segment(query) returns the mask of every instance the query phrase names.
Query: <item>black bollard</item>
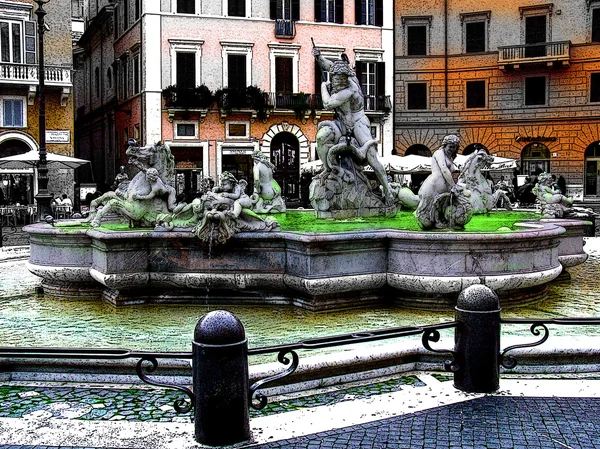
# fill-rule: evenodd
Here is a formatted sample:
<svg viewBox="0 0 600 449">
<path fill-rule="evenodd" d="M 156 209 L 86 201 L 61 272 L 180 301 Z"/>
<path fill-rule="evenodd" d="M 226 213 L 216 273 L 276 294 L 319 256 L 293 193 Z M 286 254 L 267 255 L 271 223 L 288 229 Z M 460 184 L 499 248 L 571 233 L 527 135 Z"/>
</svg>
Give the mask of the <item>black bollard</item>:
<svg viewBox="0 0 600 449">
<path fill-rule="evenodd" d="M 248 441 L 251 437 L 249 424 L 248 403 L 249 378 L 248 370 L 247 341 L 242 323 L 232 314 L 226 311 L 212 311 L 202 317 L 196 325 L 193 344 L 193 381 L 195 400 L 194 418 L 195 422 L 195 438 L 198 443 L 210 446 L 224 446 Z"/>
<path fill-rule="evenodd" d="M 470 286 L 460 293 L 455 310 L 455 318 L 458 323 L 455 333 L 455 350 L 458 369 L 454 374 L 454 386 L 461 391 L 477 393 L 490 393 L 499 389 L 500 333 L 500 311 L 499 300 L 496 294 L 487 286 L 478 284 Z"/>
</svg>

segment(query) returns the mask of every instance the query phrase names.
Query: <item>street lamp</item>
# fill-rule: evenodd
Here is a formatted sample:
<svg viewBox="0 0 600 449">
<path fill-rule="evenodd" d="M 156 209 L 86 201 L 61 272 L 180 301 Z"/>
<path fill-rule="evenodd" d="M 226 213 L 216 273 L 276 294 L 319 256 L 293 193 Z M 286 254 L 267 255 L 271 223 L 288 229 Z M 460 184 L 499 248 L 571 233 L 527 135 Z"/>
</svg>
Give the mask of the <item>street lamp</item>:
<svg viewBox="0 0 600 449">
<path fill-rule="evenodd" d="M 48 13 L 42 7 L 51 0 L 33 0 L 39 6 L 35 12 L 38 18 L 38 47 L 39 51 L 38 72 L 39 85 L 38 89 L 39 101 L 39 158 L 37 179 L 38 181 L 38 192 L 36 196 L 39 220 L 43 221 L 47 215 L 51 215 L 51 197 L 48 191 L 48 174 L 46 144 L 45 98 L 44 92 L 45 84 L 44 55 L 44 34 L 46 30 L 44 20 L 45 15 Z"/>
</svg>

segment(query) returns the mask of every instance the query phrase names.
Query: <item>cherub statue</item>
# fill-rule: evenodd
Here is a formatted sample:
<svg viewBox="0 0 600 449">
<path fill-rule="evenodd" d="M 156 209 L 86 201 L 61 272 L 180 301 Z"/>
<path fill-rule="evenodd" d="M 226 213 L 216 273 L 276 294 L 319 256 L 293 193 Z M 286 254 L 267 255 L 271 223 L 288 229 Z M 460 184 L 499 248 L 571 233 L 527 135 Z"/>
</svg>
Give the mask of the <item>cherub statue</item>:
<svg viewBox="0 0 600 449">
<path fill-rule="evenodd" d="M 286 211 L 286 206 L 281 194 L 281 188 L 277 182 L 273 177 L 274 166 L 265 154 L 261 150 L 256 150 L 252 155 L 254 162 L 253 172 L 254 182 L 254 192 L 251 198 L 253 203 L 252 209 L 257 213 L 280 213 Z"/>
</svg>

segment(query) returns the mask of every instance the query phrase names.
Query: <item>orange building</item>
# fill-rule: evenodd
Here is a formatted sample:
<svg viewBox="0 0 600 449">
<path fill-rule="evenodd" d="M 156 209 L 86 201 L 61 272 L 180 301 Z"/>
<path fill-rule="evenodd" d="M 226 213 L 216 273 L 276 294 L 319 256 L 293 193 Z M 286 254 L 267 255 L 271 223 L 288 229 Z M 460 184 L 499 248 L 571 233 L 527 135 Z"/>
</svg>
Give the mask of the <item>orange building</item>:
<svg viewBox="0 0 600 449">
<path fill-rule="evenodd" d="M 429 1 L 403 0 L 395 2 L 395 94 L 394 147 L 399 154 L 426 154 L 436 150 L 445 134 L 458 134 L 461 138 L 461 152 L 470 152 L 474 144 L 482 144 L 493 154 L 520 160 L 520 175 L 530 175 L 542 170 L 565 177 L 569 194 L 591 201 L 600 196 L 600 0 L 557 0 L 553 2 L 530 0 L 433 0 Z"/>
<path fill-rule="evenodd" d="M 39 149 L 39 97 L 37 93 L 38 82 L 38 37 L 36 7 L 32 0 L 1 0 L 0 8 L 0 158 Z M 71 0 L 53 0 L 44 7 L 47 12 L 45 19 L 47 27 L 44 37 L 46 120 L 46 149 L 50 152 L 73 156 L 73 108 L 72 81 Z M 33 168 L 13 169 L 0 169 L 0 188 L 2 195 L 1 201 L 14 204 L 33 204 L 37 188 L 37 177 Z M 64 193 L 73 198 L 74 172 L 70 169 L 56 169 L 50 166 L 48 191 L 57 195 Z"/>
</svg>

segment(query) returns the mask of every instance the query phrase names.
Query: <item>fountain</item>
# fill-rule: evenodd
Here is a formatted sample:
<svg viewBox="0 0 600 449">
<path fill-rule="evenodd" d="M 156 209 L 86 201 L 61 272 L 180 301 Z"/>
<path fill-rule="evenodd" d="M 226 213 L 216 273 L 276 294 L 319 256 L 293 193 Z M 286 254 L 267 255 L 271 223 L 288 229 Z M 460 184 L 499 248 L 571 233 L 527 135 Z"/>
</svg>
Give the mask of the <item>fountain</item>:
<svg viewBox="0 0 600 449">
<path fill-rule="evenodd" d="M 336 119 L 320 123 L 317 135 L 317 149 L 324 163 L 324 171 L 311 182 L 311 199 L 317 218 L 335 218 L 328 232 L 313 232 L 314 225 L 301 229 L 283 228 L 280 224 L 291 211 L 284 214 L 267 163 L 254 170 L 256 190 L 252 196 L 245 194 L 246 182 L 224 172 L 218 185 L 189 204 L 175 204 L 173 186 L 173 156 L 165 145 L 139 147 L 135 143 L 126 151 L 139 173 L 130 181 L 93 202 L 89 222 L 71 221 L 26 226 L 31 244 L 29 270 L 42 278 L 45 295 L 60 297 L 99 297 L 114 305 L 167 302 L 266 304 L 291 304 L 314 311 L 363 306 L 386 301 L 414 308 L 451 308 L 459 292 L 472 284 L 484 284 L 496 291 L 505 305 L 525 303 L 545 297 L 548 283 L 568 267 L 582 263 L 588 257 L 583 250 L 584 220 L 544 220 L 516 219 L 500 229 L 486 232 L 468 232 L 468 225 L 474 215 L 474 186 L 453 182 L 452 171 L 460 142 L 457 136 L 447 136 L 433 157 L 432 172 L 421 188 L 413 218 L 422 230 L 405 230 L 393 223 L 401 217 L 402 196 L 390 184 L 376 153 L 376 142 L 371 139 L 368 119 L 364 113 L 362 91 L 345 57 L 332 63 L 323 59 L 316 48 L 314 53 L 323 68 L 330 71 L 332 82 L 322 84 L 323 104 L 336 112 Z M 355 229 L 341 232 L 337 225 L 354 216 L 366 221 L 373 217 L 387 224 L 379 229 Z M 380 185 L 373 190 L 361 168 L 370 164 Z M 121 223 L 109 222 L 114 216 L 123 218 Z"/>
</svg>

